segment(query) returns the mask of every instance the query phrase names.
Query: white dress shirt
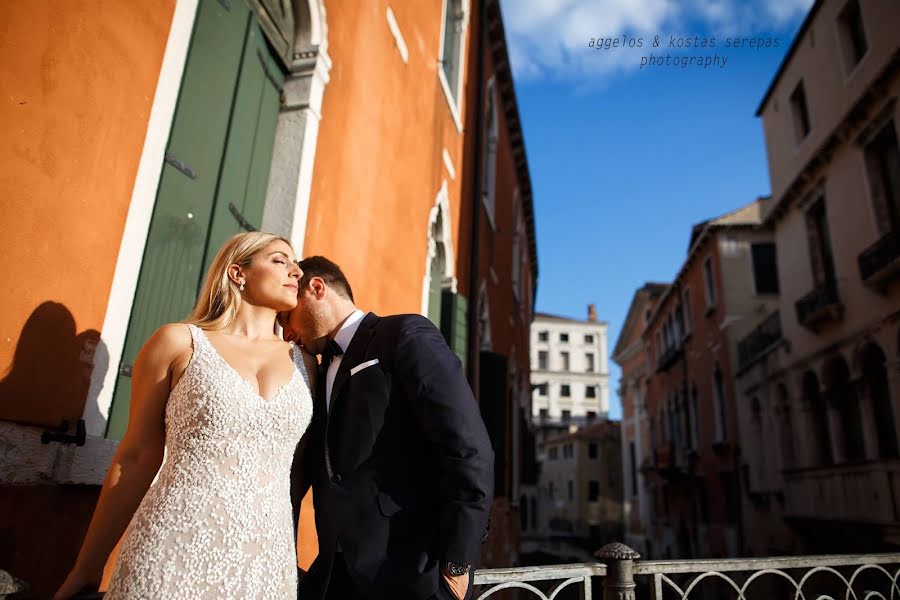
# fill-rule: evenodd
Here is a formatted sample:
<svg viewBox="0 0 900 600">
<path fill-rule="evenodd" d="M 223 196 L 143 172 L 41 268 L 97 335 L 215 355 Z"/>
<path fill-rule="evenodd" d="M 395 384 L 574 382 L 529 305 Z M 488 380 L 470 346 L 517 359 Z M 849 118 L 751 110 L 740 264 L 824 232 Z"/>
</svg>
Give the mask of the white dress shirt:
<svg viewBox="0 0 900 600">
<path fill-rule="evenodd" d="M 345 354 L 358 328 L 361 321 L 365 315 L 361 310 L 357 309 L 347 317 L 334 339 Z M 343 358 L 343 354 L 334 357 L 330 365 L 326 374 L 326 406 L 329 411 L 333 385 L 339 368 Z"/>
</svg>

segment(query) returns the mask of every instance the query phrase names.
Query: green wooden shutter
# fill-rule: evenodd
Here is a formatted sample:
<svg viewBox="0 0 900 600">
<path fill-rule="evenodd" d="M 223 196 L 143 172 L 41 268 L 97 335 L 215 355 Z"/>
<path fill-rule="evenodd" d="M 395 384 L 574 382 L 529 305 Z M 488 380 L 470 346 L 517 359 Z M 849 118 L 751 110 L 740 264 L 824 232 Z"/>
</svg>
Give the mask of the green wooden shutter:
<svg viewBox="0 0 900 600">
<path fill-rule="evenodd" d="M 259 230 L 262 218 L 281 92 L 284 76 L 267 50 L 264 36 L 255 21 L 251 21 L 243 56 L 240 79 L 235 97 L 216 198 L 216 207 L 211 226 L 204 263 L 204 275 L 218 250 L 230 236 L 241 231 Z"/>
<path fill-rule="evenodd" d="M 462 362 L 464 369 L 467 363 L 467 299 L 463 296 L 445 288 L 442 292 L 442 303 L 440 328 L 451 349 L 455 352 Z"/>
<path fill-rule="evenodd" d="M 437 254 L 431 261 L 430 270 L 428 317 L 436 326 L 441 327 L 442 323 L 441 319 L 442 309 L 442 286 L 441 275 L 444 270 L 443 262 Z"/>
<path fill-rule="evenodd" d="M 149 232 L 107 427 L 107 437 L 121 438 L 127 426 L 131 388 L 131 366 L 144 342 L 161 325 L 186 318 L 191 311 L 207 267 L 224 240 L 249 225 L 260 226 L 276 124 L 283 73 L 271 57 L 258 25 L 243 1 L 221 3 L 215 0 L 201 0 L 199 6 Z"/>
</svg>

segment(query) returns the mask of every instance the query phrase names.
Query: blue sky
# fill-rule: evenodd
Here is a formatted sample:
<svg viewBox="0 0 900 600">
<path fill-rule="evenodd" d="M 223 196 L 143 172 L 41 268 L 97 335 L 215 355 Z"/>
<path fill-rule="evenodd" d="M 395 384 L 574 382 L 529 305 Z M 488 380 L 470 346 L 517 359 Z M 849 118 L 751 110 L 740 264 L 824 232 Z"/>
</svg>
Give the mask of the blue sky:
<svg viewBox="0 0 900 600">
<path fill-rule="evenodd" d="M 537 311 L 586 319 L 587 303 L 597 303 L 599 318 L 608 322 L 610 353 L 620 332 L 634 291 L 646 281 L 671 281 L 685 257 L 691 225 L 729 211 L 771 191 L 761 122 L 754 114 L 812 2 L 802 0 L 501 0 L 533 188 L 540 268 Z M 728 59 L 724 67 L 640 67 L 641 58 L 649 55 Z M 643 48 L 589 48 L 590 39 L 625 36 L 643 39 Z M 670 36 L 716 38 L 716 47 L 666 50 Z M 725 37 L 778 38 L 778 47 L 725 48 Z M 611 417 L 620 419 L 621 409 L 617 393 L 620 370 L 610 361 Z M 660 48 L 651 47 L 655 34 L 660 34 Z"/>
</svg>

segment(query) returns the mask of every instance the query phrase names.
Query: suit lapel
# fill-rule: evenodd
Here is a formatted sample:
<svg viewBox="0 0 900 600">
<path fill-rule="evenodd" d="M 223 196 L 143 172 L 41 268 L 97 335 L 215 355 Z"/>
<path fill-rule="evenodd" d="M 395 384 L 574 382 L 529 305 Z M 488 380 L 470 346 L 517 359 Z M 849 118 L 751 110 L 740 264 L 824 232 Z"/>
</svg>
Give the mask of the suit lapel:
<svg viewBox="0 0 900 600">
<path fill-rule="evenodd" d="M 344 355 L 338 368 L 332 388 L 330 408 L 329 412 L 333 413 L 336 407 L 341 401 L 341 395 L 345 384 L 349 378 L 350 370 L 359 364 L 366 355 L 366 351 L 375 333 L 373 326 L 378 321 L 378 317 L 370 312 L 362 320 Z"/>
</svg>

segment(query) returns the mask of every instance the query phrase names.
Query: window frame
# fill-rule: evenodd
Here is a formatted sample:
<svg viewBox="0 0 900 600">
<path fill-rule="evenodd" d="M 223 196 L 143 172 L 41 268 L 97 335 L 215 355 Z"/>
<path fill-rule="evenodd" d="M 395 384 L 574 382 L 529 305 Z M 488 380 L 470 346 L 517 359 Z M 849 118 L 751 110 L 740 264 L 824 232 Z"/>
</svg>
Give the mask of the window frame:
<svg viewBox="0 0 900 600">
<path fill-rule="evenodd" d="M 715 286 L 715 276 L 712 261 L 712 255 L 707 255 L 704 259 L 702 264 L 707 307 L 706 306 L 707 313 L 711 311 L 716 307 L 717 297 Z"/>
<path fill-rule="evenodd" d="M 441 14 L 441 31 L 439 41 L 437 63 L 437 72 L 441 87 L 448 104 L 454 124 L 459 134 L 463 132 L 463 126 L 461 116 L 463 89 L 463 82 L 465 71 L 466 44 L 470 19 L 470 5 L 469 0 L 443 0 Z M 462 11 L 461 24 L 462 30 L 459 34 L 459 44 L 457 68 L 458 68 L 456 93 L 451 89 L 451 85 L 445 73 L 444 57 L 447 32 L 447 12 L 453 2 L 459 4 Z"/>
<path fill-rule="evenodd" d="M 808 96 L 805 91 L 804 79 L 800 79 L 797 84 L 789 95 L 788 103 L 791 108 L 791 113 L 792 123 L 795 135 L 795 141 L 798 146 L 805 140 L 809 138 L 812 131 L 812 123 L 809 108 Z"/>
<path fill-rule="evenodd" d="M 758 241 L 750 243 L 750 264 L 752 288 L 755 296 L 771 296 L 780 294 L 780 283 L 778 278 L 777 257 L 777 248 L 774 241 Z M 760 291 L 758 273 L 758 265 L 756 248 L 771 247 L 772 255 L 772 262 L 774 282 L 775 285 L 774 290 L 766 291 Z"/>
<path fill-rule="evenodd" d="M 842 60 L 844 71 L 845 82 L 852 78 L 859 66 L 869 54 L 870 46 L 863 16 L 862 8 L 858 0 L 847 0 L 835 19 L 835 25 L 839 50 Z M 854 6 L 858 20 L 859 32 L 855 31 L 856 23 L 851 23 L 849 14 Z M 856 33 L 861 33 L 862 41 L 864 48 L 858 56 Z"/>
</svg>

